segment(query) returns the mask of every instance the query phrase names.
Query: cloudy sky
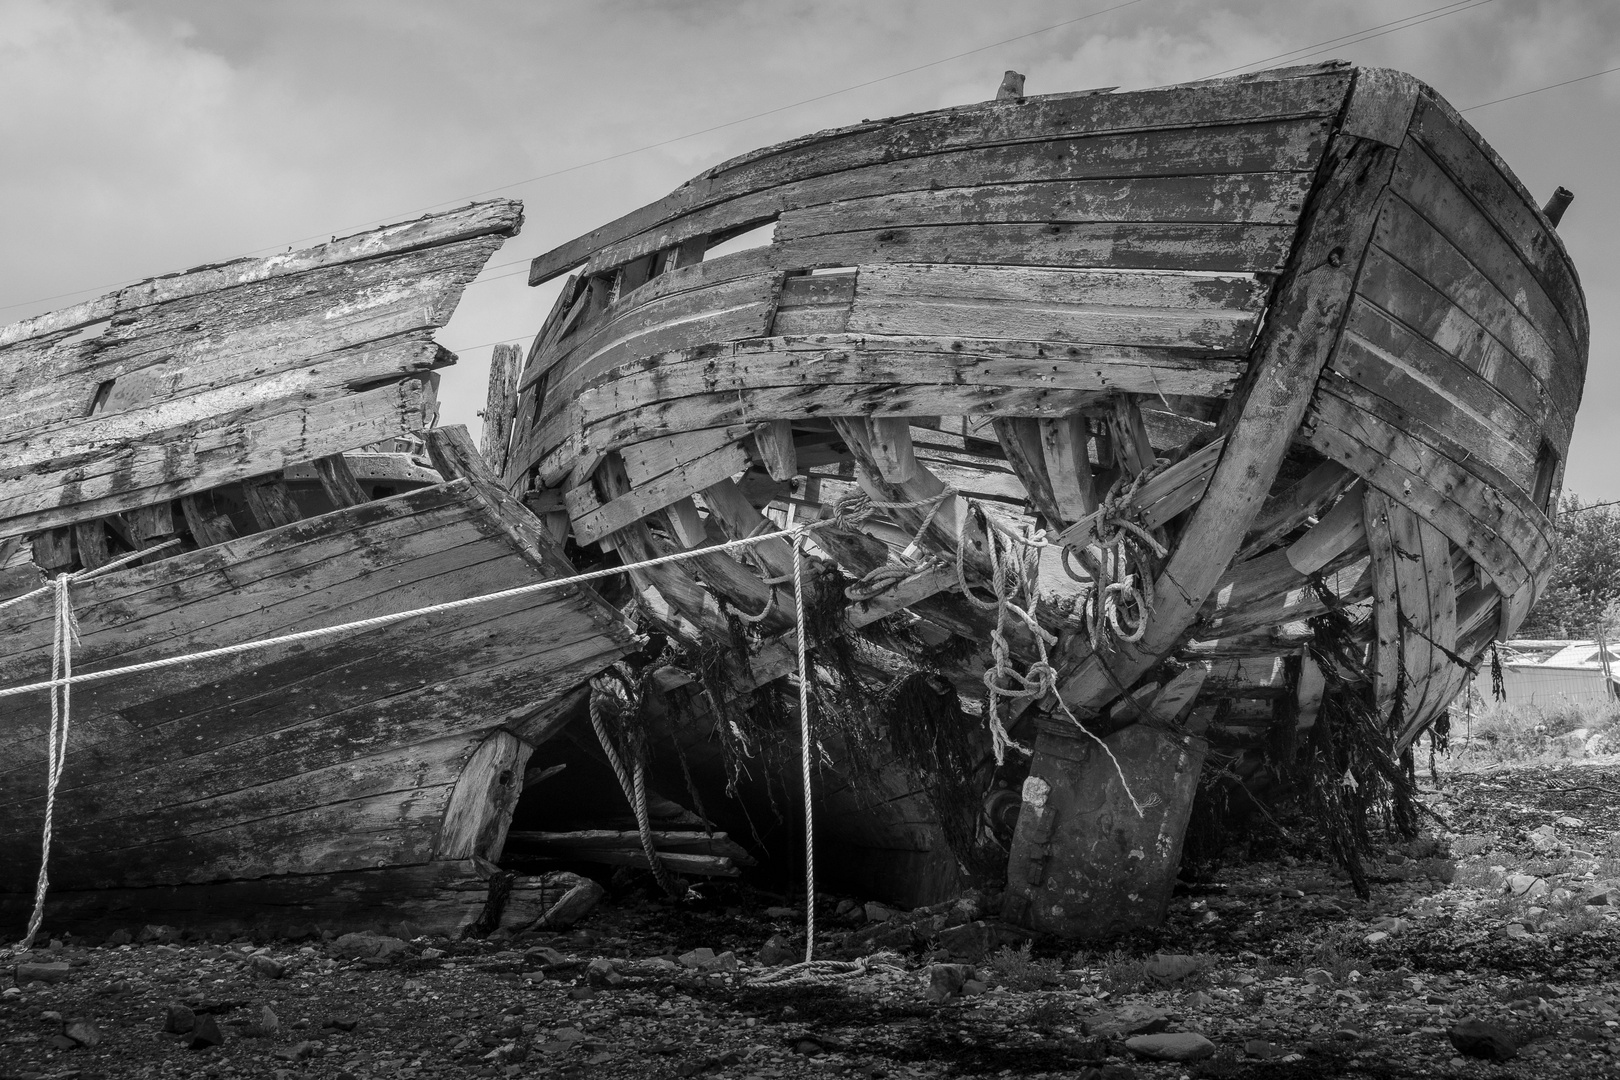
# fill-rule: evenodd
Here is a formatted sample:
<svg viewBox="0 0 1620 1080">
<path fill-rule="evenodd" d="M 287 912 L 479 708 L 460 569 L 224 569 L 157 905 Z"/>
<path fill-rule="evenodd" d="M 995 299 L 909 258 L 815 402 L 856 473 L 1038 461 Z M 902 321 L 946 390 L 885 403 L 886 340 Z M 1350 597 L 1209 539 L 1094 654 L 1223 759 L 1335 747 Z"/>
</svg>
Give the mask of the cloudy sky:
<svg viewBox="0 0 1620 1080">
<path fill-rule="evenodd" d="M 1620 65 L 1620 5 L 1610 0 L 1164 0 L 871 0 L 540 3 L 529 0 L 0 0 L 0 238 L 0 324 L 69 304 L 127 281 L 249 253 L 267 253 L 495 193 L 522 198 L 528 209 L 524 232 L 498 253 L 439 339 L 463 356 L 442 387 L 446 422 L 477 424 L 491 344 L 532 337 L 557 287 L 527 288 L 523 272 L 528 257 L 665 193 L 715 161 L 825 126 L 991 98 L 1005 68 L 1026 72 L 1031 95 L 1115 84 L 1127 90 L 1205 77 L 1238 67 L 1335 57 L 1410 70 L 1462 109 Z M 1620 499 L 1620 277 L 1616 177 L 1620 177 L 1620 71 L 1466 112 L 1539 199 L 1562 183 L 1577 194 L 1561 229 L 1582 276 L 1592 313 L 1592 359 L 1566 485 L 1589 499 Z"/>
</svg>

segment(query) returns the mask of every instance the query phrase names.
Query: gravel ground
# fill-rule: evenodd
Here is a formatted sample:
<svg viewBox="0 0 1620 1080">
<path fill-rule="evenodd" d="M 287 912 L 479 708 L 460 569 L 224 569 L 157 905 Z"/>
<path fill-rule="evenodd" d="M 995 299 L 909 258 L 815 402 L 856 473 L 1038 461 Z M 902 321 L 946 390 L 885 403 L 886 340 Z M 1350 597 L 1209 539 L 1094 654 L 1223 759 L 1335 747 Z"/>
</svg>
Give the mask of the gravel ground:
<svg viewBox="0 0 1620 1080">
<path fill-rule="evenodd" d="M 974 899 L 908 914 L 836 897 L 822 903 L 820 956 L 845 959 L 837 979 L 786 986 L 761 985 L 766 960 L 786 957 L 801 917 L 737 886 L 703 886 L 704 899 L 677 905 L 616 893 L 571 933 L 468 942 L 367 935 L 297 942 L 187 941 L 176 930 L 130 928 L 137 941 L 88 945 L 70 938 L 24 956 L 0 984 L 0 1078 L 235 1077 L 313 1078 L 571 1076 L 763 1078 L 836 1076 L 1268 1077 L 1620 1077 L 1620 763 L 1590 765 L 1507 769 L 1453 777 L 1426 799 L 1449 827 L 1376 863 L 1372 900 L 1363 903 L 1325 864 L 1286 859 L 1235 866 L 1176 900 L 1165 928 L 1107 949 L 1025 948 L 979 915 Z M 1463 1057 L 1449 1034 L 1471 1018 L 1488 1027 L 1471 1046 L 1489 1046 L 1493 1030 L 1511 1061 Z M 1192 1061 L 1155 1061 L 1143 1053 L 1211 1054 Z"/>
</svg>

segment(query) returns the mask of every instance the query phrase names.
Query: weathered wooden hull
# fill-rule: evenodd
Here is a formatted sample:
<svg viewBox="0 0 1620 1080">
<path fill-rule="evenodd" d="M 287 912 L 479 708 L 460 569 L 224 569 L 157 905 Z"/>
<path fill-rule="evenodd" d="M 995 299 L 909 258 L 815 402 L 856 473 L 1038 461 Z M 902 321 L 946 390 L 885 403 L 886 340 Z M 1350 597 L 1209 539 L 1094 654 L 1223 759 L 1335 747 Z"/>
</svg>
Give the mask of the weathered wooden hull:
<svg viewBox="0 0 1620 1080">
<path fill-rule="evenodd" d="M 511 731 L 624 651 L 627 638 L 616 613 L 576 586 L 345 635 L 83 685 L 75 690 L 67 762 L 56 799 L 50 878 L 61 891 L 191 886 L 497 857 L 531 746 Z M 332 513 L 192 553 L 93 579 L 74 589 L 81 636 L 75 670 L 86 672 L 426 606 L 568 575 L 569 567 L 538 549 L 525 526 L 463 479 Z M 45 785 L 44 751 L 50 715 L 43 693 L 8 701 L 0 792 L 0 858 L 15 868 L 37 867 Z M 0 682 L 9 686 L 50 676 L 51 604 L 44 598 L 5 610 Z M 5 888 L 28 889 L 31 872 L 7 877 Z"/>
<path fill-rule="evenodd" d="M 1048 550 L 1033 611 L 1054 640 L 1057 695 L 1018 704 L 1008 721 L 1036 744 L 1029 776 L 1051 794 L 1021 813 L 1009 856 L 1009 914 L 1042 928 L 1065 929 L 1090 902 L 1096 870 L 1064 833 L 1121 827 L 1076 801 L 1098 736 L 1141 721 L 1170 731 L 1192 757 L 1167 769 L 1196 772 L 1208 745 L 1251 774 L 1280 730 L 1308 730 L 1317 719 L 1325 678 L 1308 654 L 1319 617 L 1348 611 L 1362 656 L 1343 678 L 1368 690 L 1398 752 L 1440 714 L 1488 641 L 1517 627 L 1551 571 L 1550 514 L 1584 377 L 1588 323 L 1578 281 L 1551 223 L 1480 137 L 1433 91 L 1401 73 L 1332 64 L 1141 92 L 1004 100 L 828 131 L 723 163 L 664 198 L 536 259 L 532 284 L 577 267 L 514 382 L 491 394 L 505 418 L 495 456 L 509 486 L 575 541 L 636 557 L 756 532 L 762 514 L 822 520 L 815 565 L 862 578 L 887 562 L 910 568 L 902 583 L 847 608 L 852 627 L 901 610 L 926 644 L 979 656 L 941 672 L 973 698 L 996 617 L 963 600 L 961 584 L 989 590 L 982 512 L 1008 528 L 1082 542 L 1096 517 L 1133 520 L 1165 544 L 1149 575 L 1152 611 L 1136 640 L 1093 636 L 1073 617 L 1073 593 Z M 672 635 L 729 644 L 725 609 L 764 614 L 756 662 L 735 674 L 738 691 L 787 670 L 779 655 L 790 631 L 778 549 L 748 567 L 722 555 L 636 577 L 644 605 Z M 1019 669 L 1041 652 L 1026 626 L 1002 624 Z M 856 489 L 888 508 L 850 522 L 836 504 Z M 1169 815 L 1161 838 L 1172 869 L 1186 818 Z M 753 248 L 706 252 L 769 226 Z"/>
<path fill-rule="evenodd" d="M 78 675 L 406 611 L 573 575 L 537 519 L 498 486 L 460 428 L 432 431 L 434 370 L 455 360 L 431 339 L 479 268 L 522 219 L 518 204 L 497 201 L 279 256 L 196 269 L 0 330 L 0 387 L 18 407 L 0 421 L 0 599 L 19 597 L 66 573 L 79 631 L 73 667 Z M 631 647 L 630 625 L 590 589 L 573 586 L 339 635 L 83 684 L 74 689 L 65 764 L 54 803 L 48 926 L 146 920 L 234 926 L 367 925 L 392 920 L 452 930 L 480 912 L 533 743 L 549 734 L 550 707 Z M 17 930 L 31 909 L 45 815 L 51 703 L 38 691 L 0 702 L 0 866 L 0 920 Z M 0 609 L 0 687 L 50 678 L 54 604 L 49 590 Z"/>
</svg>

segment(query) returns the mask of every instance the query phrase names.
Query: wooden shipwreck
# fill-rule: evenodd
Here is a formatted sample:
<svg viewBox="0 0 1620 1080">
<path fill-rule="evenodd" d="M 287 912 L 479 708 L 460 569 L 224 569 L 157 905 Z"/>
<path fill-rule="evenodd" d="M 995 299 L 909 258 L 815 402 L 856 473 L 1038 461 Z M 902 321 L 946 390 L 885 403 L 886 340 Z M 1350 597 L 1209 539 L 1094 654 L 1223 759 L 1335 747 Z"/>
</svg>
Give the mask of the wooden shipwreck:
<svg viewBox="0 0 1620 1080">
<path fill-rule="evenodd" d="M 88 303 L 0 329 L 0 597 L 0 675 L 0 688 L 51 677 L 55 599 L 44 583 L 66 573 L 77 624 L 74 673 L 92 672 L 400 612 L 573 575 L 537 520 L 498 484 L 461 428 L 432 430 L 437 370 L 456 359 L 433 341 L 467 285 L 522 220 L 518 204 L 500 200 L 264 259 L 245 260 L 146 281 Z M 55 795 L 47 927 L 129 925 L 360 927 L 405 920 L 427 929 L 461 928 L 481 914 L 532 746 L 549 735 L 553 705 L 633 646 L 629 624 L 590 589 L 578 585 L 349 633 L 80 685 L 73 691 L 64 765 Z M 11 934 L 28 919 L 40 857 L 52 707 L 43 691 L 0 699 L 0 892 L 0 917 Z"/>
<path fill-rule="evenodd" d="M 1473 129 L 1431 89 L 1400 72 L 1328 64 L 1145 91 L 1019 96 L 823 132 L 741 156 L 533 261 L 531 285 L 573 271 L 523 364 L 496 371 L 491 383 L 492 465 L 582 567 L 625 562 L 814 522 L 807 576 L 818 591 L 817 682 L 886 701 L 899 678 L 911 709 L 958 725 L 932 734 L 935 759 L 967 764 L 945 779 L 894 722 L 818 720 L 821 874 L 904 900 L 938 899 L 972 874 L 1005 881 L 1004 917 L 1042 931 L 1098 935 L 1162 918 L 1201 770 L 1260 785 L 1300 745 L 1363 783 L 1373 765 L 1324 728 L 1345 702 L 1359 703 L 1393 756 L 1438 719 L 1489 641 L 1516 629 L 1551 573 L 1551 514 L 1586 368 L 1588 315 L 1574 270 L 1550 219 Z M 670 793 L 724 776 L 740 797 L 782 781 L 765 762 L 738 778 L 739 707 L 793 668 L 792 552 L 786 540 L 633 573 L 623 610 L 673 643 L 675 661 L 648 657 L 643 705 L 653 767 Z M 996 727 L 1029 751 L 994 754 Z M 838 639 L 860 646 L 835 663 Z"/>
</svg>

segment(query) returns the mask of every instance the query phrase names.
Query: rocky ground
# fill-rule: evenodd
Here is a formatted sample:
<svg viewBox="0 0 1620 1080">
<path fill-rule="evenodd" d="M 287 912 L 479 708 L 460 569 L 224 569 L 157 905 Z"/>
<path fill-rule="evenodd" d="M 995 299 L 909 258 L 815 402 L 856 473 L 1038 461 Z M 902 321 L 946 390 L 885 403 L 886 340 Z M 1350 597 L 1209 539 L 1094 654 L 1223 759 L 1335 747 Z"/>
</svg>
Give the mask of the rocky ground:
<svg viewBox="0 0 1620 1080">
<path fill-rule="evenodd" d="M 1175 903 L 1163 930 L 1102 951 L 1027 947 L 983 917 L 975 899 L 908 914 L 842 897 L 822 903 L 820 956 L 841 961 L 809 980 L 768 983 L 789 959 L 802 914 L 731 886 L 703 886 L 704 899 L 677 905 L 615 895 L 570 933 L 463 942 L 368 935 L 289 942 L 190 942 L 170 928 L 133 928 L 137 941 L 53 941 L 8 969 L 0 1002 L 0 1078 L 235 1077 L 308 1078 L 575 1076 L 770 1078 L 838 1076 L 1290 1077 L 1620 1077 L 1620 765 L 1515 768 L 1451 778 L 1428 799 L 1446 825 L 1373 866 L 1373 900 L 1364 903 L 1324 864 L 1289 860 L 1231 865 Z"/>
</svg>

